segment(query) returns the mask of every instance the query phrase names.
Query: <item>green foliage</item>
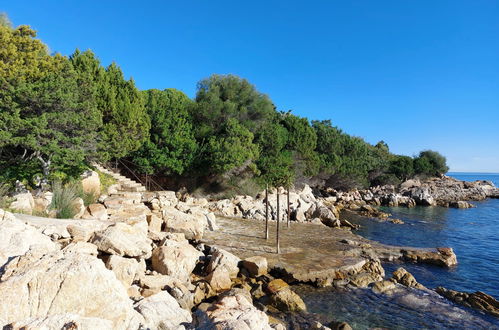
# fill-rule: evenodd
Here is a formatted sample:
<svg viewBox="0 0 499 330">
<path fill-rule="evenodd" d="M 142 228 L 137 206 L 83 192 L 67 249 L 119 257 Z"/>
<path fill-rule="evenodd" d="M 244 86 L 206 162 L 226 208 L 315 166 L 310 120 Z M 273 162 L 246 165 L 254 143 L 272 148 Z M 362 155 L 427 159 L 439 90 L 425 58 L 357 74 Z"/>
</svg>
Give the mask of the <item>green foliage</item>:
<svg viewBox="0 0 499 330">
<path fill-rule="evenodd" d="M 95 149 L 96 130 L 99 126 L 100 118 L 94 108 L 88 106 L 88 102 L 81 94 L 86 86 L 78 86 L 75 72 L 67 59 L 59 55 L 51 56 L 47 54 L 46 46 L 34 38 L 37 34 L 28 27 L 24 26 L 13 29 L 0 26 L 0 40 L 11 47 L 2 47 L 0 51 L 0 100 L 0 126 L 4 127 L 0 136 L 0 163 L 6 167 L 8 173 L 20 173 L 12 167 L 23 168 L 23 176 L 30 181 L 34 175 L 41 173 L 46 178 L 54 171 L 60 171 L 72 176 L 77 176 L 85 167 L 85 160 Z M 7 177 L 9 181 L 18 177 Z"/>
<path fill-rule="evenodd" d="M 257 159 L 259 154 L 257 146 L 253 142 L 253 135 L 250 131 L 235 120 L 231 118 L 222 126 L 221 134 L 217 137 L 213 136 L 208 141 L 205 160 L 209 163 L 210 173 L 220 175 L 224 174 L 230 176 L 231 172 L 240 173 L 246 169 L 256 170 L 253 162 Z"/>
<path fill-rule="evenodd" d="M 390 162 L 390 172 L 394 174 L 398 178 L 401 180 L 406 180 L 414 175 L 414 161 L 412 157 L 400 155 L 395 155 Z"/>
<path fill-rule="evenodd" d="M 448 166 L 446 164 L 446 158 L 438 152 L 430 150 L 425 150 L 427 151 L 422 151 L 416 159 L 414 159 L 414 169 L 417 174 L 421 174 L 431 176 L 436 176 L 444 174 L 449 170 Z"/>
<path fill-rule="evenodd" d="M 292 153 L 285 149 L 289 138 L 289 133 L 287 129 L 280 124 L 280 114 L 276 114 L 274 119 L 265 123 L 259 131 L 256 140 L 261 152 L 257 164 L 260 174 L 259 180 L 263 185 L 278 186 L 289 186 L 294 180 L 295 176 Z"/>
<path fill-rule="evenodd" d="M 163 175 L 178 174 L 183 174 L 192 164 L 197 148 L 197 143 L 194 136 L 192 121 L 189 110 L 193 106 L 193 102 L 183 93 L 174 89 L 167 89 L 163 91 L 157 90 L 149 90 L 142 92 L 145 102 L 145 106 L 151 122 L 150 135 L 150 139 L 143 144 L 139 150 L 132 155 L 132 161 L 139 166 L 140 173 L 152 174 L 159 173 Z"/>
<path fill-rule="evenodd" d="M 60 182 L 55 182 L 52 186 L 52 201 L 49 207 L 49 209 L 56 211 L 56 217 L 60 219 L 69 219 L 74 218 L 77 212 L 75 208 L 75 201 L 78 197 L 78 186 L 75 184 L 70 184 L 64 185 Z"/>
<path fill-rule="evenodd" d="M 12 201 L 11 198 L 9 198 L 8 194 L 10 189 L 9 185 L 2 183 L 0 183 L 0 209 L 6 209 L 10 205 Z"/>
<path fill-rule="evenodd" d="M 108 190 L 110 186 L 116 184 L 117 182 L 111 175 L 104 173 L 103 173 L 99 171 L 95 171 L 98 173 L 101 186 L 101 192 L 105 194 Z"/>
<path fill-rule="evenodd" d="M 265 95 L 257 91 L 255 87 L 246 80 L 233 75 L 212 75 L 212 76 L 199 82 L 196 98 L 196 107 L 193 107 L 192 112 L 196 128 L 196 136 L 200 139 L 218 135 L 225 123 L 230 119 L 234 119 L 251 132 L 255 134 L 264 122 L 274 114 L 274 106 L 269 98 Z"/>
</svg>

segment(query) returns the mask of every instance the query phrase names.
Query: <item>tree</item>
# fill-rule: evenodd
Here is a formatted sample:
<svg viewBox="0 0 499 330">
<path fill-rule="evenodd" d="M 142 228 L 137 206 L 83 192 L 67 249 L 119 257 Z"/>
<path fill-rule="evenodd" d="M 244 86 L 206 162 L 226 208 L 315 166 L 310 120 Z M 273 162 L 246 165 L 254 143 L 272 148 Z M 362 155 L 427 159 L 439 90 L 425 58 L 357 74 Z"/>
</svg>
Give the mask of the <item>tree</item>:
<svg viewBox="0 0 499 330">
<path fill-rule="evenodd" d="M 250 131 L 235 120 L 231 118 L 223 125 L 221 135 L 210 137 L 207 147 L 207 154 L 206 159 L 208 162 L 211 174 L 230 176 L 237 172 L 241 172 L 248 168 L 255 171 L 254 161 L 258 158 L 258 148 L 253 142 L 253 135 Z"/>
<path fill-rule="evenodd" d="M 414 167 L 416 174 L 422 174 L 432 176 L 438 176 L 446 173 L 449 169 L 446 163 L 446 158 L 438 152 L 430 150 L 426 150 L 420 152 L 419 156 L 414 160 Z"/>
<path fill-rule="evenodd" d="M 0 162 L 5 170 L 3 175 L 12 178 L 20 177 L 30 181 L 36 173 L 42 175 L 47 179 L 58 172 L 63 175 L 78 176 L 83 169 L 88 156 L 95 151 L 95 135 L 100 123 L 100 116 L 94 107 L 90 106 L 84 97 L 85 86 L 78 86 L 76 73 L 67 59 L 59 55 L 50 56 L 45 45 L 35 38 L 37 33 L 25 25 L 14 29 L 0 25 L 0 41 L 8 47 L 0 47 L 0 100 L 0 125 L 2 129 L 0 136 Z"/>
<path fill-rule="evenodd" d="M 289 133 L 285 127 L 280 124 L 279 120 L 280 114 L 276 113 L 274 119 L 265 123 L 259 131 L 256 140 L 260 150 L 260 156 L 257 162 L 257 166 L 260 173 L 259 179 L 264 185 L 267 184 L 272 187 L 283 186 L 290 186 L 294 180 L 295 174 L 293 160 L 293 155 L 291 151 L 285 149 L 289 137 Z"/>
<path fill-rule="evenodd" d="M 218 134 L 223 126 L 229 119 L 233 118 L 244 127 L 254 134 L 262 125 L 274 112 L 274 106 L 269 98 L 265 95 L 257 91 L 255 87 L 246 80 L 233 75 L 213 75 L 208 78 L 203 80 L 198 83 L 198 89 L 196 97 L 196 102 L 197 106 L 193 108 L 193 116 L 195 123 L 197 137 L 201 139 Z"/>
<path fill-rule="evenodd" d="M 393 174 L 398 178 L 405 181 L 414 175 L 414 159 L 408 156 L 399 155 L 395 155 L 390 162 L 389 172 Z"/>
<path fill-rule="evenodd" d="M 91 51 L 80 52 L 76 50 L 69 59 L 78 73 L 79 84 L 89 87 L 87 98 L 90 102 L 94 102 L 102 117 L 103 125 L 99 132 L 99 159 L 104 161 L 113 158 L 121 158 L 138 149 L 148 137 L 150 124 L 144 105 L 142 97 L 132 80 L 125 80 L 121 70 L 114 62 L 104 70 L 99 61 Z"/>
<path fill-rule="evenodd" d="M 133 162 L 138 165 L 141 172 L 151 174 L 156 173 L 160 173 L 164 175 L 177 174 L 181 175 L 191 166 L 197 149 L 197 144 L 193 132 L 192 121 L 189 110 L 193 103 L 184 93 L 174 89 L 167 89 L 163 91 L 153 89 L 142 92 L 144 99 L 146 109 L 151 122 L 150 137 L 142 146 L 139 150 L 132 155 Z"/>
<path fill-rule="evenodd" d="M 313 128 L 311 127 L 307 118 L 296 116 L 288 112 L 281 115 L 281 119 L 282 125 L 288 130 L 288 140 L 285 148 L 293 153 L 295 171 L 297 177 L 316 175 L 319 169 L 319 158 L 315 151 L 317 143 L 317 135 Z"/>
</svg>

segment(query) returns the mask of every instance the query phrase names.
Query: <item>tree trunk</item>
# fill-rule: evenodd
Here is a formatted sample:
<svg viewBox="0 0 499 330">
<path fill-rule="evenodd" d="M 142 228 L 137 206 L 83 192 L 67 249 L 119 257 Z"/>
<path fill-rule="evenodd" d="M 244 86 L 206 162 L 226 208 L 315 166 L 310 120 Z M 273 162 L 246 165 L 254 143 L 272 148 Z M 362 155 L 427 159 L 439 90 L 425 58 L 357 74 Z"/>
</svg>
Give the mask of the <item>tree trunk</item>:
<svg viewBox="0 0 499 330">
<path fill-rule="evenodd" d="M 287 226 L 289 229 L 290 225 L 290 190 L 288 186 L 287 191 Z"/>
<path fill-rule="evenodd" d="M 268 220 L 269 222 L 268 215 L 268 184 L 265 191 L 265 239 L 267 240 L 269 237 L 269 233 Z"/>
<path fill-rule="evenodd" d="M 277 232 L 276 236 L 277 250 L 277 254 L 281 253 L 280 252 L 280 238 L 279 234 L 280 234 L 279 230 L 280 218 L 280 203 L 279 194 L 279 190 L 278 187 L 276 192 L 277 194 Z"/>
</svg>

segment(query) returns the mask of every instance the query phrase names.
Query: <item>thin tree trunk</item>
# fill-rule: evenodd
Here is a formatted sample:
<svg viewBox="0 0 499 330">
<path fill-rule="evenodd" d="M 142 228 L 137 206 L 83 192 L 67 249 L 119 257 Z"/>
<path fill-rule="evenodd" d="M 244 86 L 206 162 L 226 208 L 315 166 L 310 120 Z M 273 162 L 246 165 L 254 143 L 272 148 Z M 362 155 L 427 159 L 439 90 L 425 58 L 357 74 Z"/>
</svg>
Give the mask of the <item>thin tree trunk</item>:
<svg viewBox="0 0 499 330">
<path fill-rule="evenodd" d="M 267 240 L 269 237 L 269 228 L 268 223 L 269 219 L 268 214 L 268 184 L 265 191 L 265 239 Z"/>
<path fill-rule="evenodd" d="M 288 186 L 287 191 L 287 228 L 291 227 L 290 226 L 290 190 Z"/>
<path fill-rule="evenodd" d="M 279 190 L 278 187 L 276 192 L 277 194 L 277 233 L 276 237 L 277 249 L 277 254 L 281 253 L 280 252 L 280 238 L 279 234 L 280 234 L 279 230 L 280 218 L 280 207 Z"/>
</svg>

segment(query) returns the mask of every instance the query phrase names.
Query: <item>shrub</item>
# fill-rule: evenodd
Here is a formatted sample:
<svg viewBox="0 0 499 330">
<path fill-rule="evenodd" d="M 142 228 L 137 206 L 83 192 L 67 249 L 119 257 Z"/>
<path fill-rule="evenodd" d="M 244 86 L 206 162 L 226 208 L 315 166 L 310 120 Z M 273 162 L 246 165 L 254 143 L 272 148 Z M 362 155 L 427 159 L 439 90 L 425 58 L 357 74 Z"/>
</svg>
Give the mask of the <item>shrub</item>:
<svg viewBox="0 0 499 330">
<path fill-rule="evenodd" d="M 77 212 L 75 208 L 75 202 L 78 197 L 78 186 L 74 184 L 70 184 L 64 185 L 60 182 L 55 182 L 52 186 L 52 190 L 53 194 L 50 209 L 56 211 L 56 217 L 60 219 L 67 219 L 74 218 Z"/>
</svg>

